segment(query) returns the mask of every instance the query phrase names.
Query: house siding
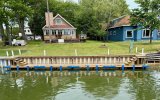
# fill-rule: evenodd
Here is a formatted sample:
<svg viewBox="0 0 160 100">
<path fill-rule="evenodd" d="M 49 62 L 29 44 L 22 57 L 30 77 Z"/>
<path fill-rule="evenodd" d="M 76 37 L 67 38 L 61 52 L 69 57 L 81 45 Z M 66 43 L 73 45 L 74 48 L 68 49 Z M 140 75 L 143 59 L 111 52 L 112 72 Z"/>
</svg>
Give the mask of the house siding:
<svg viewBox="0 0 160 100">
<path fill-rule="evenodd" d="M 121 27 L 116 27 L 118 28 L 110 29 L 109 28 L 108 33 L 107 37 L 108 35 L 108 40 L 115 41 L 124 41 L 123 36 L 122 32 L 123 34 L 123 28 Z"/>
<path fill-rule="evenodd" d="M 143 28 L 142 30 L 140 26 L 120 26 L 122 27 L 118 27 L 109 29 L 108 40 L 113 41 L 123 41 L 132 40 L 137 41 L 144 40 L 148 40 L 151 38 L 145 38 L 142 36 L 143 32 Z M 158 34 L 158 30 L 155 29 L 152 33 L 153 33 L 153 35 L 152 39 L 155 40 L 160 40 L 160 36 Z M 127 38 L 126 35 L 126 31 L 128 30 L 132 30 L 133 32 L 133 37 L 131 38 Z"/>
<path fill-rule="evenodd" d="M 134 40 L 135 36 L 134 27 L 130 26 L 126 26 L 124 27 L 123 28 L 123 40 Z M 130 31 L 128 30 L 133 31 L 133 37 L 131 38 L 127 38 L 126 35 L 127 31 Z"/>
</svg>

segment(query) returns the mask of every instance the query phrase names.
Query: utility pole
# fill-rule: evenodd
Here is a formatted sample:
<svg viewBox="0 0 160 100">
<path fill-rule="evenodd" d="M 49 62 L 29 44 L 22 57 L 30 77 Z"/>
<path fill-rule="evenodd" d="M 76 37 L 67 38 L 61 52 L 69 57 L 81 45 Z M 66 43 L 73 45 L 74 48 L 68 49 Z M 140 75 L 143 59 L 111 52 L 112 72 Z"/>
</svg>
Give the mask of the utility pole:
<svg viewBox="0 0 160 100">
<path fill-rule="evenodd" d="M 49 39 L 50 43 L 52 42 L 51 33 L 50 20 L 50 14 L 49 7 L 48 0 L 47 1 L 47 7 L 48 19 L 49 30 L 49 34 L 50 40 Z"/>
</svg>

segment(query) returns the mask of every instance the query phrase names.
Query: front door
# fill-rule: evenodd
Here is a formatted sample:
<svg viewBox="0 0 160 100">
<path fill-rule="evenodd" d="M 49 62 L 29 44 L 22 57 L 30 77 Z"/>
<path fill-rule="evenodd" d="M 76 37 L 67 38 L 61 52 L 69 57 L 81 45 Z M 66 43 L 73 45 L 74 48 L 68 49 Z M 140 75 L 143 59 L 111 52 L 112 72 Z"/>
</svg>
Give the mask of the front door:
<svg viewBox="0 0 160 100">
<path fill-rule="evenodd" d="M 58 33 L 57 38 L 60 39 L 62 38 L 62 30 L 58 30 Z"/>
</svg>

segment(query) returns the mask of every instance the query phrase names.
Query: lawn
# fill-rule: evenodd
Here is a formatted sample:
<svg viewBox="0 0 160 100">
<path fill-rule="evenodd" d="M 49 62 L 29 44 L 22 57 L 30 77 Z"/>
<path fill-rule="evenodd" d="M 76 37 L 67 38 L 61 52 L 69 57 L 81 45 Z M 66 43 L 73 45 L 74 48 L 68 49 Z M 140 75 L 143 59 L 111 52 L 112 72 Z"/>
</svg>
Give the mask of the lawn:
<svg viewBox="0 0 160 100">
<path fill-rule="evenodd" d="M 77 51 L 78 56 L 82 56 L 87 55 L 85 56 L 100 55 L 107 55 L 108 51 L 108 49 L 110 50 L 110 54 L 114 55 L 117 54 L 136 54 L 136 47 L 138 48 L 138 52 L 140 53 L 143 47 L 145 53 L 148 52 L 156 52 L 159 48 L 160 50 L 160 41 L 153 41 L 152 45 L 151 43 L 150 45 L 148 41 L 134 42 L 133 48 L 134 46 L 132 53 L 129 53 L 129 51 L 130 41 L 122 42 L 107 42 L 105 43 L 98 41 L 91 41 L 89 40 L 85 43 L 73 43 L 55 44 L 47 44 L 42 41 L 29 41 L 27 45 L 25 46 L 3 46 L 1 42 L 0 45 L 0 56 L 4 56 L 6 55 L 6 51 L 9 51 L 10 56 L 11 54 L 11 50 L 14 50 L 16 56 L 17 54 L 18 56 L 18 52 L 19 48 L 22 52 L 22 55 L 25 56 L 43 56 L 43 51 L 46 50 L 47 57 L 48 56 L 74 56 L 75 54 L 75 48 Z M 103 47 L 104 43 L 107 46 L 105 47 Z"/>
</svg>

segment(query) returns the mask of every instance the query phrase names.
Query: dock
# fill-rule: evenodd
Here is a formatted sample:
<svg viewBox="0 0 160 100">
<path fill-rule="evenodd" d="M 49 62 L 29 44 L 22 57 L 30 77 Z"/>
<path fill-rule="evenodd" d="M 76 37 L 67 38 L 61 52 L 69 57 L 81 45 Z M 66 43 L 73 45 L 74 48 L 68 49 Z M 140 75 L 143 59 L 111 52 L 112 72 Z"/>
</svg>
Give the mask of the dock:
<svg viewBox="0 0 160 100">
<path fill-rule="evenodd" d="M 62 69 L 60 70 L 71 69 L 79 69 L 84 70 L 88 68 L 91 70 L 102 69 L 139 69 L 143 69 L 145 64 L 146 64 L 146 56 L 128 55 L 107 55 L 105 56 L 24 56 L 6 57 L 0 57 L 0 66 L 2 67 L 11 66 L 11 69 L 18 69 L 16 70 L 25 69 L 29 70 L 36 69 L 48 69 L 57 70 Z"/>
</svg>

